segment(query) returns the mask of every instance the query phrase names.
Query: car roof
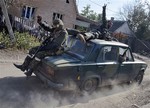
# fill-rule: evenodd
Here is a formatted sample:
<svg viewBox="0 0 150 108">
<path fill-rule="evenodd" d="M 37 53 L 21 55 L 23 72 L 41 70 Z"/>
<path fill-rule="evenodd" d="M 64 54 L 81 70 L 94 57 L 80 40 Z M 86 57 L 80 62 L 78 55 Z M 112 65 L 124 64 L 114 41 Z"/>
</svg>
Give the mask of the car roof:
<svg viewBox="0 0 150 108">
<path fill-rule="evenodd" d="M 101 45 L 111 45 L 116 46 L 127 47 L 129 46 L 125 44 L 120 42 L 114 41 L 110 40 L 112 41 L 108 41 L 100 39 L 93 39 L 89 41 L 91 41 L 91 42 Z"/>
</svg>

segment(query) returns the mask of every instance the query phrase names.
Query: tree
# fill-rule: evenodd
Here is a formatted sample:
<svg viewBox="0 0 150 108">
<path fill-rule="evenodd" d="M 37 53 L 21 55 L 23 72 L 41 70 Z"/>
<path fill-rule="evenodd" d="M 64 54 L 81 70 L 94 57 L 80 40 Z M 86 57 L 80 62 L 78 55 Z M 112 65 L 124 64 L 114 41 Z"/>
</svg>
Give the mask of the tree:
<svg viewBox="0 0 150 108">
<path fill-rule="evenodd" d="M 96 21 L 100 21 L 102 19 L 102 15 L 101 14 L 97 14 L 97 13 L 90 9 L 90 5 L 85 6 L 87 7 L 82 7 L 84 8 L 81 12 L 80 14 L 84 16 L 89 19 Z"/>
<path fill-rule="evenodd" d="M 140 0 L 136 0 L 135 4 L 133 5 L 129 5 L 129 4 L 125 6 L 124 6 L 122 11 L 120 11 L 122 18 L 123 18 L 128 21 L 129 21 L 129 24 L 131 28 L 135 33 L 136 36 L 140 39 L 145 39 L 143 40 L 150 39 L 150 35 L 149 37 L 150 31 L 150 4 L 145 0 L 145 2 L 141 2 Z"/>
<path fill-rule="evenodd" d="M 10 38 L 13 44 L 16 40 L 15 39 L 15 38 L 12 28 L 8 14 L 6 4 L 4 0 L 1 0 L 0 3 L 1 8 L 2 6 L 3 15 L 4 13 L 6 25 L 10 36 Z"/>
</svg>

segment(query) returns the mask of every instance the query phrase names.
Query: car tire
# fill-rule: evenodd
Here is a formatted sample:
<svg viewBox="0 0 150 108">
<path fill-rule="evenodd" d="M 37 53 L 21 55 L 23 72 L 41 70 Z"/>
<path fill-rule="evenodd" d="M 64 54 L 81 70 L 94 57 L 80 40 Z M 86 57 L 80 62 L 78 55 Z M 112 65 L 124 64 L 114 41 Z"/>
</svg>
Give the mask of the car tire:
<svg viewBox="0 0 150 108">
<path fill-rule="evenodd" d="M 140 85 L 143 79 L 144 73 L 142 72 L 140 72 L 136 77 L 134 81 L 139 85 Z"/>
<path fill-rule="evenodd" d="M 96 89 L 98 85 L 98 80 L 95 78 L 90 78 L 92 79 L 87 79 L 84 81 L 83 82 L 81 86 L 81 91 L 86 92 L 90 94 L 94 92 Z"/>
</svg>

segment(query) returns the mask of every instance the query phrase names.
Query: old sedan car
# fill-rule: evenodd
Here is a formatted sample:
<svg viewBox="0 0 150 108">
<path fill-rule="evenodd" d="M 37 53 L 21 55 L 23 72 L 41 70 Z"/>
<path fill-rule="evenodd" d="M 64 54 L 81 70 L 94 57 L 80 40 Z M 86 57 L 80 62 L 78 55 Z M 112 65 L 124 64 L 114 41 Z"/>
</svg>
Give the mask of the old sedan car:
<svg viewBox="0 0 150 108">
<path fill-rule="evenodd" d="M 77 87 L 84 91 L 90 92 L 95 90 L 98 87 L 119 83 L 135 81 L 139 84 L 141 83 L 143 78 L 144 72 L 147 66 L 145 62 L 138 60 L 135 59 L 132 54 L 131 50 L 128 45 L 119 42 L 113 41 L 108 41 L 97 39 L 93 39 L 87 42 L 86 44 L 77 39 L 73 38 L 70 38 L 68 42 L 69 49 L 67 51 L 60 55 L 48 57 L 45 58 L 35 72 L 36 76 L 40 79 L 46 84 L 51 87 L 59 89 L 68 89 L 72 88 Z"/>
</svg>

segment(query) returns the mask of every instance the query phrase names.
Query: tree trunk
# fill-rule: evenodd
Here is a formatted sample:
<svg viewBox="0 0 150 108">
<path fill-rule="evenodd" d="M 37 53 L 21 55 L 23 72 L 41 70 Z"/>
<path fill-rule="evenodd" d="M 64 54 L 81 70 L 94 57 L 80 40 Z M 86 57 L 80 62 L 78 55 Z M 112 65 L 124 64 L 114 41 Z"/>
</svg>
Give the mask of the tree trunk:
<svg viewBox="0 0 150 108">
<path fill-rule="evenodd" d="M 8 14 L 7 8 L 5 3 L 4 0 L 0 0 L 0 5 L 2 9 L 3 13 L 3 14 L 5 18 L 6 25 L 10 36 L 11 42 L 14 43 L 15 42 L 15 38 L 12 28 Z"/>
</svg>

